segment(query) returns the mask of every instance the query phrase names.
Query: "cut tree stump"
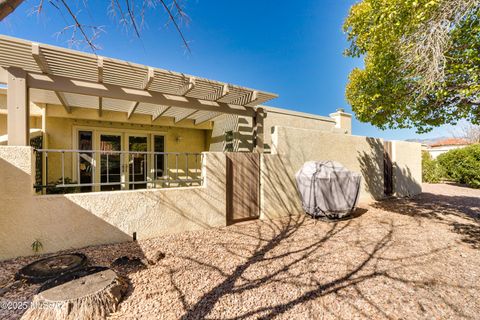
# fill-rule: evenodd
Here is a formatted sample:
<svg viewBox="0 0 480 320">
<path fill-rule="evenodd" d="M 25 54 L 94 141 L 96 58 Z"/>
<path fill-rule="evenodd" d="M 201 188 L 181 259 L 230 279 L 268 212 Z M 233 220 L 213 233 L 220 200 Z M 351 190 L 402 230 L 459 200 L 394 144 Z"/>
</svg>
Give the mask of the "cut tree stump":
<svg viewBox="0 0 480 320">
<path fill-rule="evenodd" d="M 22 317 L 22 319 L 36 319 L 40 320 L 55 319 L 82 319 L 87 320 L 100 319 L 104 319 L 111 313 L 116 311 L 119 303 L 127 290 L 128 284 L 111 269 L 100 267 L 89 267 L 66 274 L 54 280 L 56 286 L 49 287 L 49 283 L 46 283 L 45 290 L 40 292 L 34 296 L 31 306 Z M 80 277 L 74 275 L 80 273 Z"/>
</svg>

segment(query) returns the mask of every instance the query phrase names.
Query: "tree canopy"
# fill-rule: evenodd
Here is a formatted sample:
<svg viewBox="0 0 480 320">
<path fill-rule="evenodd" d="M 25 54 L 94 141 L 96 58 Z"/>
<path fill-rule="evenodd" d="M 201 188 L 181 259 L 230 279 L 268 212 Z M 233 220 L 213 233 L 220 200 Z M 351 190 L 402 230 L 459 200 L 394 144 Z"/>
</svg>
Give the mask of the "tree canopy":
<svg viewBox="0 0 480 320">
<path fill-rule="evenodd" d="M 369 122 L 380 128 L 416 128 L 419 133 L 428 131 L 437 126 L 449 123 L 454 124 L 463 118 L 477 125 L 480 121 L 480 0 L 362 0 L 351 8 L 343 27 L 351 46 L 344 52 L 347 56 L 364 58 L 364 69 L 356 68 L 351 72 L 346 90 L 346 97 L 360 121 Z"/>
</svg>

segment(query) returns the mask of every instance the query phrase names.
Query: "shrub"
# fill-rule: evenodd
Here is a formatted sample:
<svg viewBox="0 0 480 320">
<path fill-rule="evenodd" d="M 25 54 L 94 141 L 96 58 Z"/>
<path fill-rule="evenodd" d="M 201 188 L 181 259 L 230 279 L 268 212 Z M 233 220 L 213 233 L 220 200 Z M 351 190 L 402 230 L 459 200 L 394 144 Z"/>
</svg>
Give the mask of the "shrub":
<svg viewBox="0 0 480 320">
<path fill-rule="evenodd" d="M 465 184 L 473 188 L 480 188 L 480 144 L 476 144 L 463 148 L 451 150 L 441 155 L 437 158 L 438 162 L 443 169 L 447 177 L 458 183 Z"/>
<path fill-rule="evenodd" d="M 422 178 L 423 182 L 434 183 L 439 183 L 442 177 L 441 168 L 435 159 L 432 159 L 431 155 L 426 151 L 422 151 Z"/>
</svg>

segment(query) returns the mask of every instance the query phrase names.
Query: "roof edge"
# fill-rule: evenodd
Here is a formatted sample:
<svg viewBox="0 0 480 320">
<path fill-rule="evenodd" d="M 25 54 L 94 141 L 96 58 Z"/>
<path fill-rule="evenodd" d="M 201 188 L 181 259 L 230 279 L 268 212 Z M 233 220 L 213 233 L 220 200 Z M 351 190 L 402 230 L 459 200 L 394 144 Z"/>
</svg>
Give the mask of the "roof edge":
<svg viewBox="0 0 480 320">
<path fill-rule="evenodd" d="M 261 105 L 257 107 L 260 107 L 265 108 L 268 114 L 268 112 L 269 112 L 288 115 L 292 115 L 305 118 L 324 121 L 333 123 L 337 122 L 332 118 L 326 116 L 322 116 L 314 114 L 297 111 L 289 109 L 280 108 L 263 105 Z"/>
</svg>

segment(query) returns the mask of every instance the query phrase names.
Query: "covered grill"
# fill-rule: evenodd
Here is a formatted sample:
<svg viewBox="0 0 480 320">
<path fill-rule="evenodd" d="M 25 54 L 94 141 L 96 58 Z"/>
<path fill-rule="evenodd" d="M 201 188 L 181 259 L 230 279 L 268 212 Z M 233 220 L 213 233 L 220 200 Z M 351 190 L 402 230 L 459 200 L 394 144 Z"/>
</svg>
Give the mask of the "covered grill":
<svg viewBox="0 0 480 320">
<path fill-rule="evenodd" d="M 337 161 L 310 161 L 305 163 L 302 167 L 296 174 L 296 179 L 297 185 L 305 212 L 314 217 L 323 217 L 336 219 L 345 217 L 351 213 L 357 204 L 361 180 L 361 174 L 350 171 Z"/>
</svg>

